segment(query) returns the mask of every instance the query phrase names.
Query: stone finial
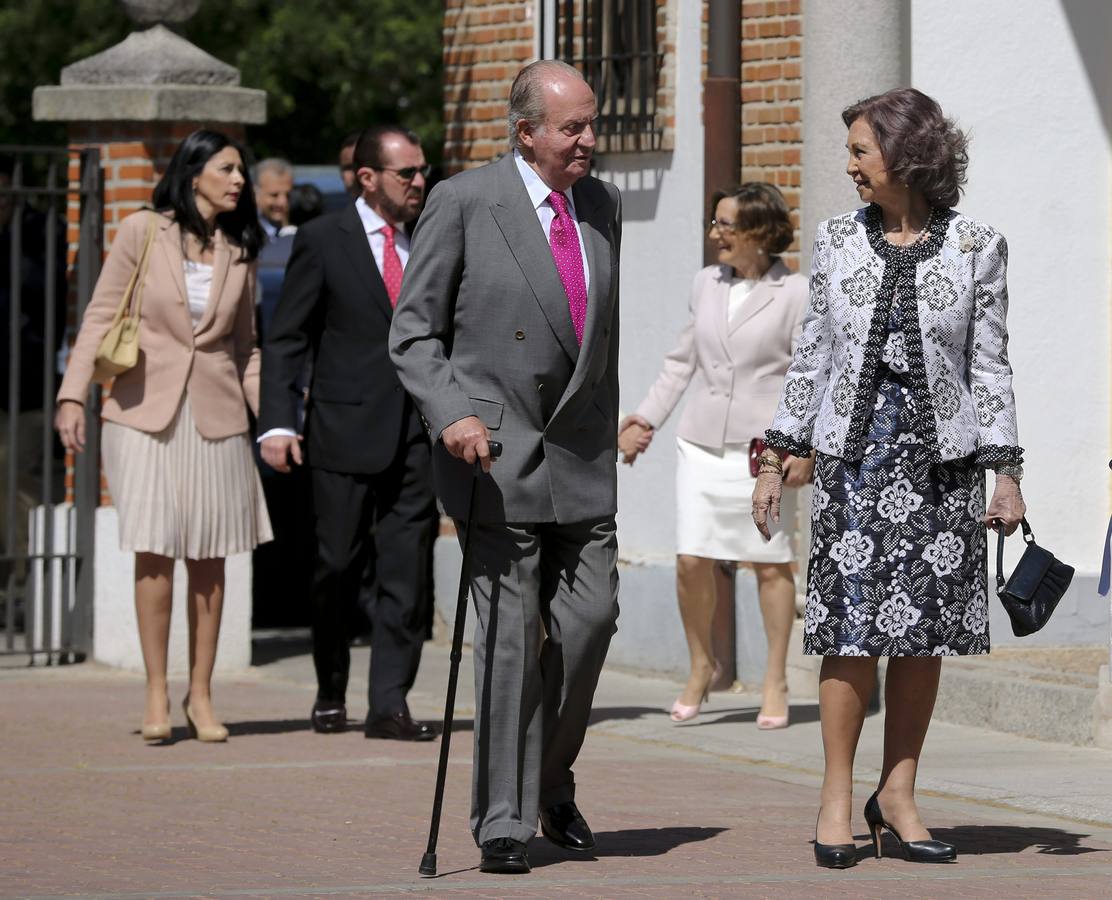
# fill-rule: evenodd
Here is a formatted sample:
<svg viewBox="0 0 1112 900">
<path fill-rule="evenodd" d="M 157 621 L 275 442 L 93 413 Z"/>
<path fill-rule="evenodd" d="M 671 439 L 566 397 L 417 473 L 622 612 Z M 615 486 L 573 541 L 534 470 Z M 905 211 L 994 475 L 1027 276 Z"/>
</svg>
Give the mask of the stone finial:
<svg viewBox="0 0 1112 900">
<path fill-rule="evenodd" d="M 151 25 L 166 22 L 178 24 L 188 20 L 199 10 L 201 0 L 119 0 L 129 18 L 139 25 Z"/>
<path fill-rule="evenodd" d="M 238 70 L 205 52 L 159 23 L 146 30 L 131 34 L 121 42 L 100 53 L 63 68 L 61 75 L 61 85 L 116 84 L 158 84 L 234 86 L 241 82 Z"/>
</svg>

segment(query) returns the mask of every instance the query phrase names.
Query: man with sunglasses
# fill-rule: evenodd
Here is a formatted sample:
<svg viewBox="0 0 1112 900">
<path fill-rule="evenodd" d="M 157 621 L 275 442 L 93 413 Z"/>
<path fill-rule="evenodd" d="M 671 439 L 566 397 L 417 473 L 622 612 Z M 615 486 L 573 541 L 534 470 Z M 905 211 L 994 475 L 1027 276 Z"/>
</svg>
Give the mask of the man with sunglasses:
<svg viewBox="0 0 1112 900">
<path fill-rule="evenodd" d="M 281 473 L 307 461 L 312 477 L 317 549 L 313 604 L 313 651 L 318 687 L 311 714 L 312 727 L 320 734 L 346 730 L 346 692 L 350 662 L 347 612 L 357 597 L 363 572 L 373 554 L 378 592 L 371 612 L 372 645 L 366 737 L 421 741 L 436 738 L 433 727 L 412 720 L 405 699 L 415 679 L 425 633 L 429 543 L 437 513 L 431 485 L 429 441 L 413 403 L 400 384 L 388 354 L 388 332 L 409 257 L 408 225 L 423 206 L 428 167 L 417 135 L 397 125 L 381 125 L 363 130 L 354 146 L 353 163 L 361 192 L 355 203 L 306 224 L 297 231 L 279 303 L 264 345 L 259 426 L 264 461 Z M 303 435 L 297 433 L 298 376 L 311 356 L 313 371 Z"/>
</svg>

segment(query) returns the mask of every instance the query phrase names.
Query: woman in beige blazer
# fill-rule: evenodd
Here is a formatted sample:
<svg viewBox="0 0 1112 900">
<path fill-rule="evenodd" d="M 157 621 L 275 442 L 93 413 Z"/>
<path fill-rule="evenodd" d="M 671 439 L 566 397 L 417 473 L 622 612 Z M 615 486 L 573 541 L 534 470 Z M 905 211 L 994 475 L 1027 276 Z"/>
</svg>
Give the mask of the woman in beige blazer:
<svg viewBox="0 0 1112 900">
<path fill-rule="evenodd" d="M 153 236 L 142 281 L 139 364 L 116 377 L 103 407 L 102 458 L 119 517 L 121 549 L 135 552 L 135 603 L 148 684 L 142 734 L 145 740 L 165 740 L 170 734 L 166 672 L 174 561 L 184 558 L 188 574 L 190 686 L 183 705 L 190 732 L 204 741 L 226 741 L 227 731 L 212 711 L 210 686 L 222 610 L 225 556 L 249 550 L 272 537 L 248 435 L 248 409 L 258 410 L 259 358 L 254 329 L 255 261 L 262 238 L 241 147 L 221 133 L 197 130 L 179 145 L 153 195 L 154 211 L 143 210 L 123 220 L 87 309 L 57 398 L 56 426 L 66 448 L 77 453 L 84 449 L 84 405 L 94 373 L 95 356 L 141 257 L 150 228 Z"/>
<path fill-rule="evenodd" d="M 692 287 L 689 322 L 637 412 L 623 421 L 618 443 L 630 465 L 687 392 L 689 398 L 678 428 L 677 505 L 677 593 L 691 659 L 691 675 L 670 713 L 677 723 L 696 716 L 721 671 L 711 647 L 715 611 L 733 603 L 729 571 L 717 562 L 748 562 L 755 570 L 769 649 L 758 728 L 778 728 L 788 725 L 786 653 L 795 610 L 792 550 L 787 534 L 780 531 L 766 544 L 750 519 L 750 499 L 754 482 L 749 469 L 749 442 L 763 434 L 774 414 L 806 304 L 807 280 L 791 272 L 777 256 L 791 244 L 793 232 L 786 203 L 775 186 L 750 182 L 729 193 L 717 193 L 710 234 L 717 245 L 719 263 L 698 271 Z M 811 479 L 811 459 L 791 459 L 785 464 L 786 484 L 801 485 Z"/>
</svg>

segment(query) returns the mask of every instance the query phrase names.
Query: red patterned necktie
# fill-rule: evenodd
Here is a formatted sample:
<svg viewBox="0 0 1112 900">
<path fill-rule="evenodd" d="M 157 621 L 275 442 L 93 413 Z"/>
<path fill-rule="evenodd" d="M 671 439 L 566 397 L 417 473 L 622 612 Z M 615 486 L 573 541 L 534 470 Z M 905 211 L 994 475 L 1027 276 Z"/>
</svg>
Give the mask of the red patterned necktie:
<svg viewBox="0 0 1112 900">
<path fill-rule="evenodd" d="M 569 213 L 566 196 L 562 192 L 552 191 L 548 199 L 556 214 L 550 226 L 549 241 L 556 267 L 568 299 L 570 314 L 578 345 L 582 345 L 587 305 L 587 294 L 581 249 L 574 223 Z"/>
<path fill-rule="evenodd" d="M 385 239 L 383 255 L 383 279 L 392 308 L 396 306 L 402 285 L 403 271 L 401 261 L 396 249 L 394 235 L 396 230 L 389 224 L 385 224 L 381 230 Z"/>
</svg>

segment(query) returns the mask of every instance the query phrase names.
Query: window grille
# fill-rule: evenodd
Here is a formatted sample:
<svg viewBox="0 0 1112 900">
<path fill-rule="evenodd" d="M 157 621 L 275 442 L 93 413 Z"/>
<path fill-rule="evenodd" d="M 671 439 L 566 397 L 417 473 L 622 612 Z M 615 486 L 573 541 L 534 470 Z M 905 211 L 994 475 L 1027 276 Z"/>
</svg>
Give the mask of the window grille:
<svg viewBox="0 0 1112 900">
<path fill-rule="evenodd" d="M 658 0 L 556 0 L 551 4 L 541 2 L 542 17 L 547 10 L 554 21 L 542 23 L 542 31 L 552 35 L 553 55 L 579 69 L 595 92 L 599 111 L 596 129 L 600 152 L 633 152 L 659 149 L 662 130 L 657 117 L 657 93 L 662 60 L 657 47 L 657 19 Z"/>
</svg>

